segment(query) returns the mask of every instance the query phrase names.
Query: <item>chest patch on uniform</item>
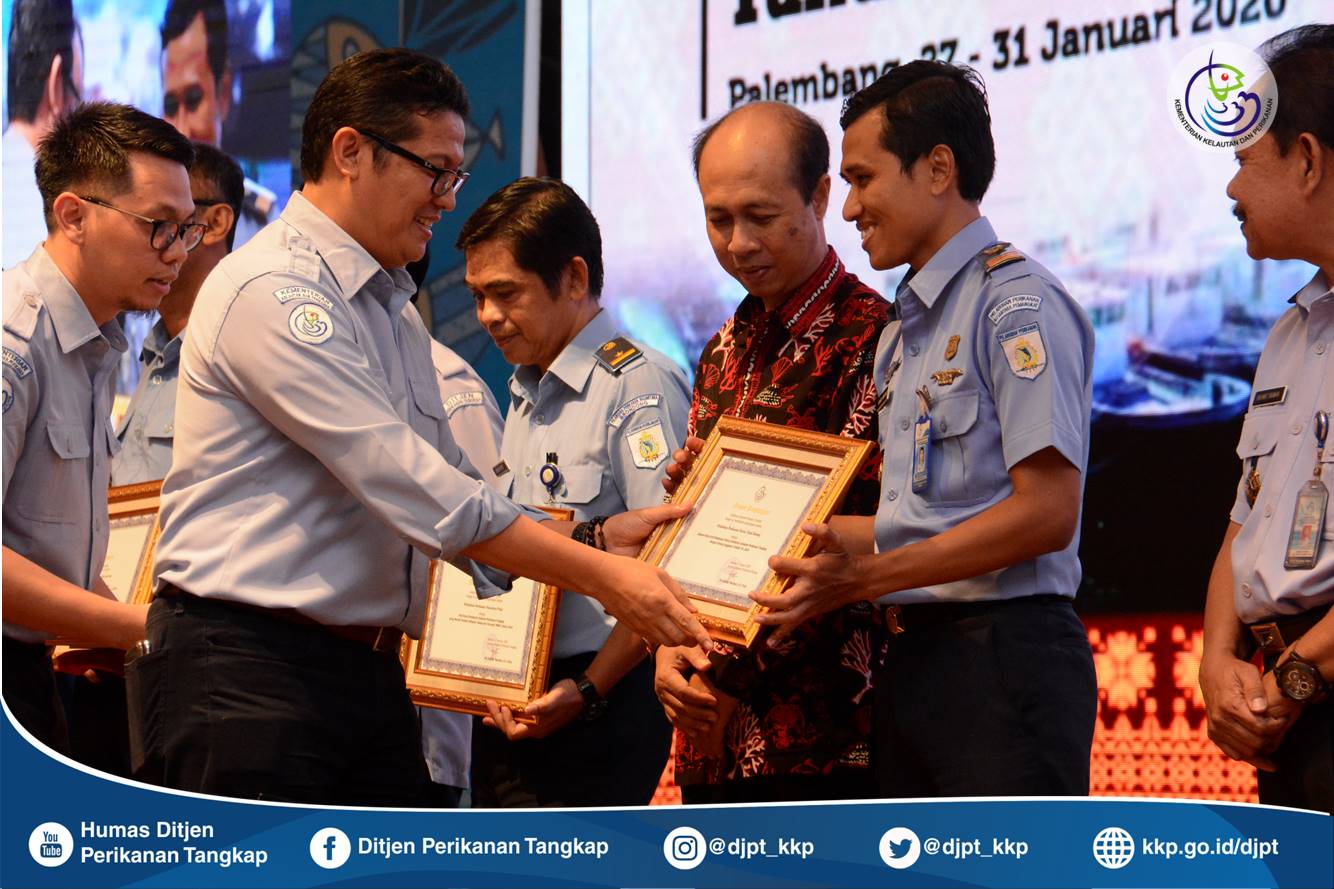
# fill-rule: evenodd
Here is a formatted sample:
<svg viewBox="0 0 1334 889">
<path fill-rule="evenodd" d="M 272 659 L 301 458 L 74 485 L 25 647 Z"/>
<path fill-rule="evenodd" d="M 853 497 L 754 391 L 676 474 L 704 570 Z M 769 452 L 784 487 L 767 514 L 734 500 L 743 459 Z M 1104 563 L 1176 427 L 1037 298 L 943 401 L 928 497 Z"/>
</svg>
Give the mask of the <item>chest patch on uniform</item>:
<svg viewBox="0 0 1334 889">
<path fill-rule="evenodd" d="M 619 428 L 630 415 L 639 410 L 648 407 L 657 407 L 661 402 L 663 397 L 659 394 L 644 394 L 636 397 L 626 402 L 619 407 L 608 420 L 608 425 L 613 428 Z"/>
<path fill-rule="evenodd" d="M 1269 406 L 1283 403 L 1286 398 L 1286 386 L 1255 391 L 1253 398 L 1252 405 L 1254 407 Z"/>
<path fill-rule="evenodd" d="M 492 473 L 498 477 L 502 476 L 510 471 L 506 461 L 502 460 L 492 467 Z"/>
<path fill-rule="evenodd" d="M 665 435 L 660 420 L 653 423 L 638 427 L 625 435 L 635 466 L 642 469 L 653 469 L 660 465 L 666 458 L 668 450 Z"/>
<path fill-rule="evenodd" d="M 274 291 L 274 296 L 282 305 L 298 299 L 319 304 L 327 310 L 332 310 L 333 306 L 331 301 L 325 296 L 314 289 L 302 286 L 289 286 Z"/>
<path fill-rule="evenodd" d="M 1003 334 L 998 334 L 997 338 L 1003 349 L 1012 372 L 1017 376 L 1024 379 L 1034 379 L 1045 369 L 1047 358 L 1039 326 L 1033 323 Z"/>
<path fill-rule="evenodd" d="M 640 349 L 623 337 L 617 337 L 603 344 L 594 355 L 596 361 L 609 371 L 616 373 L 624 366 L 642 353 Z"/>
<path fill-rule="evenodd" d="M 472 405 L 479 405 L 483 403 L 483 393 L 479 390 L 456 393 L 443 401 L 443 407 L 448 417 L 452 417 L 452 414 L 462 407 Z"/>
<path fill-rule="evenodd" d="M 32 373 L 32 365 L 16 352 L 7 347 L 3 349 L 3 364 L 15 372 L 20 379 L 25 378 Z"/>
<path fill-rule="evenodd" d="M 319 345 L 325 342 L 332 336 L 334 329 L 332 320 L 324 307 L 307 301 L 296 306 L 289 317 L 289 329 L 294 338 L 301 342 L 313 345 Z"/>
<path fill-rule="evenodd" d="M 931 375 L 933 380 L 937 385 L 942 387 L 949 386 L 964 374 L 963 370 L 956 368 L 949 368 L 933 372 Z"/>
<path fill-rule="evenodd" d="M 3 413 L 7 413 L 14 401 L 14 397 L 10 381 L 4 378 L 0 383 L 2 390 Z"/>
<path fill-rule="evenodd" d="M 1006 316 L 1014 312 L 1025 310 L 1035 311 L 1039 310 L 1042 302 L 1042 297 L 1037 295 L 1024 294 L 1008 297 L 999 303 L 988 312 L 988 319 L 995 325 Z"/>
</svg>

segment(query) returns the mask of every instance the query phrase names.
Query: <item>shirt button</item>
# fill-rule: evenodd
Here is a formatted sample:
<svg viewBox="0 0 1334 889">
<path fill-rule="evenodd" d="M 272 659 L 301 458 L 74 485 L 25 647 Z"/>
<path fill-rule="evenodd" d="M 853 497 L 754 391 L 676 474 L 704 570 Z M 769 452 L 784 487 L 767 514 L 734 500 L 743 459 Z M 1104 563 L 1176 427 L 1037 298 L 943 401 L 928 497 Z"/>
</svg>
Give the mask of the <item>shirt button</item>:
<svg viewBox="0 0 1334 889">
<path fill-rule="evenodd" d="M 539 413 L 535 417 L 535 422 L 541 425 L 544 421 L 544 415 Z"/>
<path fill-rule="evenodd" d="M 1315 352 L 1319 355 L 1323 355 L 1325 351 L 1325 344 L 1322 342 L 1317 342 L 1315 346 Z"/>
<path fill-rule="evenodd" d="M 906 431 L 909 427 L 910 423 L 907 419 L 901 419 L 899 425 L 900 429 Z"/>
<path fill-rule="evenodd" d="M 1272 504 L 1270 504 L 1265 507 L 1263 514 L 1266 518 L 1271 516 L 1273 509 Z"/>
<path fill-rule="evenodd" d="M 160 385 L 162 381 L 161 375 L 155 374 L 151 378 L 151 385 Z"/>
<path fill-rule="evenodd" d="M 920 350 L 919 346 L 915 345 L 912 345 L 909 350 L 909 351 L 912 356 L 916 356 L 919 354 Z"/>
<path fill-rule="evenodd" d="M 1249 598 L 1252 596 L 1251 586 L 1247 583 L 1242 583 L 1241 588 L 1244 597 Z"/>
<path fill-rule="evenodd" d="M 173 433 L 173 428 L 174 428 L 172 424 L 168 424 L 164 429 L 164 433 L 169 435 Z"/>
<path fill-rule="evenodd" d="M 940 428 L 941 432 L 947 431 L 948 425 L 947 421 L 941 418 L 940 424 Z"/>
<path fill-rule="evenodd" d="M 526 477 L 531 476 L 532 468 L 531 466 L 526 466 L 524 469 L 524 473 Z"/>
<path fill-rule="evenodd" d="M 894 489 L 890 489 L 886 494 L 886 498 L 891 501 L 895 500 L 898 496 L 898 492 Z"/>
<path fill-rule="evenodd" d="M 1300 434 L 1302 427 L 1302 423 L 1294 423 L 1290 428 L 1291 434 L 1296 435 Z"/>
<path fill-rule="evenodd" d="M 25 301 L 28 307 L 33 308 L 37 308 L 37 303 L 36 299 L 34 295 L 28 294 Z"/>
</svg>

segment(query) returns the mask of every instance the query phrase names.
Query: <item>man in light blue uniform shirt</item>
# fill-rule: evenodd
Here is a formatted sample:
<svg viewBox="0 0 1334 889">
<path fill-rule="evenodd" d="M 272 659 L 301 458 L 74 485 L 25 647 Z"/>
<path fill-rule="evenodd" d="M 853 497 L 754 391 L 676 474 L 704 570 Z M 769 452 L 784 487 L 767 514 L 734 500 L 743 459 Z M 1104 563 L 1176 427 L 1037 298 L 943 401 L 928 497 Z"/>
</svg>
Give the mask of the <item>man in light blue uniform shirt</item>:
<svg viewBox="0 0 1334 889">
<path fill-rule="evenodd" d="M 505 424 L 500 480 L 514 501 L 570 509 L 577 520 L 587 521 L 660 502 L 668 454 L 685 435 L 690 392 L 682 370 L 663 355 L 623 337 L 611 316 L 599 306 L 603 275 L 600 231 L 590 210 L 571 188 L 558 180 L 522 178 L 491 195 L 466 222 L 457 241 L 467 258 L 466 282 L 476 296 L 478 318 L 516 369 L 510 381 L 511 404 Z M 587 597 L 564 591 L 554 637 L 550 692 L 525 708 L 537 725 L 518 725 L 509 711 L 493 705 L 487 723 L 503 730 L 480 729 L 474 734 L 473 806 L 645 805 L 651 800 L 669 751 L 671 731 L 652 692 L 652 667 L 642 642 Z"/>
<path fill-rule="evenodd" d="M 142 345 L 140 380 L 116 432 L 121 448 L 112 465 L 112 484 L 121 485 L 163 480 L 172 463 L 176 392 L 182 336 L 200 286 L 218 262 L 230 252 L 235 235 L 235 224 L 244 195 L 244 177 L 237 163 L 218 149 L 203 143 L 195 143 L 196 160 L 190 171 L 190 182 L 198 221 L 208 227 L 200 244 L 190 253 L 171 289 L 158 308 L 160 316 Z"/>
<path fill-rule="evenodd" d="M 1272 328 L 1256 370 L 1251 401 L 1236 451 L 1242 462 L 1235 501 L 1208 587 L 1200 684 L 1206 702 L 1210 737 L 1227 756 L 1257 765 L 1260 803 L 1334 812 L 1334 512 L 1322 506 L 1308 511 L 1302 504 L 1320 505 L 1334 479 L 1334 442 L 1327 441 L 1329 419 L 1334 412 L 1334 147 L 1334 24 L 1303 26 L 1275 37 L 1261 49 L 1282 99 L 1268 133 L 1236 152 L 1237 171 L 1227 189 L 1252 259 L 1301 259 L 1318 269 Z M 1253 663 L 1258 648 L 1264 672 Z"/>
<path fill-rule="evenodd" d="M 140 701 L 141 774 L 180 789 L 245 797 L 334 804 L 409 805 L 420 803 L 427 779 L 417 722 L 397 656 L 402 633 L 421 634 L 430 558 L 465 556 L 511 574 L 584 590 L 650 639 L 708 638 L 684 605 L 687 597 L 666 575 L 638 561 L 578 544 L 480 482 L 448 431 L 423 322 L 408 302 L 415 289 L 403 266 L 421 257 L 436 219 L 456 205 L 468 102 L 461 83 L 440 61 L 406 49 L 361 52 L 333 67 L 314 94 L 303 125 L 301 160 L 305 183 L 279 219 L 218 265 L 200 291 L 182 348 L 173 466 L 164 483 L 154 602 L 148 620 L 149 651 L 126 667 L 131 702 Z M 667 510 L 625 518 L 604 536 L 609 550 L 634 551 L 646 524 L 673 516 Z"/>
<path fill-rule="evenodd" d="M 128 106 L 96 103 L 78 108 L 57 121 L 37 152 L 37 171 L 48 235 L 26 261 L 4 272 L 3 401 L 3 476 L 4 698 L 20 724 L 47 746 L 67 751 L 66 721 L 56 694 L 47 640 L 60 635 L 83 645 L 127 648 L 143 635 L 144 608 L 118 602 L 100 577 L 109 541 L 108 480 L 116 443 L 110 421 L 115 368 L 127 345 L 115 315 L 122 311 L 154 310 L 203 230 L 193 224 L 187 169 L 194 157 L 190 144 L 165 123 Z"/>
<path fill-rule="evenodd" d="M 918 61 L 895 69 L 850 99 L 845 109 L 842 174 L 851 186 L 843 216 L 856 223 L 873 268 L 911 267 L 895 298 L 901 320 L 884 329 L 875 363 L 883 462 L 880 508 L 875 518 L 840 517 L 812 529 L 826 552 L 809 560 L 771 559 L 775 569 L 798 577 L 784 596 L 753 595 L 775 611 L 761 622 L 787 627 L 850 600 L 871 599 L 902 606 L 901 628 L 874 678 L 875 716 L 873 761 L 885 796 L 1086 795 L 1097 688 L 1087 636 L 1071 605 L 1080 579 L 1077 532 L 1088 451 L 1094 335 L 1086 315 L 1048 271 L 998 239 L 978 207 L 996 164 L 985 94 L 975 71 L 942 63 Z"/>
</svg>

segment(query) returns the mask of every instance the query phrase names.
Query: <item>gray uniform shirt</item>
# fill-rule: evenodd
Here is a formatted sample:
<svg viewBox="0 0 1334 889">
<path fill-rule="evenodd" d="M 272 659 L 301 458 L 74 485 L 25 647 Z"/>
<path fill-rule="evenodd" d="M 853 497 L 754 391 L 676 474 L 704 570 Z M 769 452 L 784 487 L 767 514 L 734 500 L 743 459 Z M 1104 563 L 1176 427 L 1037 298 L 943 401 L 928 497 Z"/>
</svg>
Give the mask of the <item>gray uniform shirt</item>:
<svg viewBox="0 0 1334 889">
<path fill-rule="evenodd" d="M 361 246 L 297 191 L 280 218 L 219 264 L 201 287 L 182 346 L 173 467 L 164 484 L 156 569 L 158 585 L 169 582 L 191 593 L 266 607 L 293 608 L 324 624 L 396 626 L 417 637 L 423 627 L 429 557 L 448 557 L 507 528 L 523 510 L 459 468 L 472 468 L 449 434 L 431 360 L 428 333 L 409 299 L 414 287 L 404 270 L 385 271 Z"/>
<path fill-rule="evenodd" d="M 506 418 L 502 453 L 509 473 L 501 478 L 515 502 L 571 508 L 579 521 L 662 503 L 662 481 L 671 451 L 684 441 L 691 393 L 682 370 L 663 354 L 618 337 L 614 320 L 604 310 L 592 318 L 542 374 L 536 366 L 517 367 L 510 384 L 512 403 Z M 566 591 L 562 598 L 553 645 L 554 657 L 565 657 L 600 649 L 615 622 L 595 600 Z M 539 479 L 549 454 L 554 455 L 562 479 L 552 491 Z M 637 353 L 610 367 L 618 355 Z"/>
<path fill-rule="evenodd" d="M 24 263 L 3 272 L 3 544 L 61 578 L 88 590 L 101 571 L 109 538 L 107 495 L 111 458 L 118 445 L 110 422 L 115 368 L 127 345 L 119 325 L 114 319 L 98 328 L 79 295 L 40 245 Z M 29 643 L 44 640 L 46 633 L 6 623 L 3 635 Z"/>
<path fill-rule="evenodd" d="M 142 367 L 137 387 L 116 433 L 122 447 L 112 464 L 112 484 L 125 485 L 164 479 L 171 466 L 174 431 L 174 420 L 180 349 L 183 334 L 173 338 L 169 337 L 162 321 L 158 319 L 145 340 L 139 357 Z"/>
</svg>

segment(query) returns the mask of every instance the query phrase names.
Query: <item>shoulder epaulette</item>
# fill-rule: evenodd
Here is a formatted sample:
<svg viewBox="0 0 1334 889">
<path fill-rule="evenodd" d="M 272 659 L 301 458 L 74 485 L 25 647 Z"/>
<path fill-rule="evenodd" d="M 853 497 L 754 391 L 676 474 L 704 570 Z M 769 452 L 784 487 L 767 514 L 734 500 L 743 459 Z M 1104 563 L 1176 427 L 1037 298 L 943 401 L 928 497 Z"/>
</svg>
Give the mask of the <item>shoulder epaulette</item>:
<svg viewBox="0 0 1334 889">
<path fill-rule="evenodd" d="M 4 330 L 25 341 L 30 340 L 35 330 L 42 304 L 39 294 L 28 291 L 24 291 L 14 305 L 8 307 L 4 321 Z"/>
<path fill-rule="evenodd" d="M 627 339 L 623 337 L 616 337 L 603 344 L 594 354 L 596 361 L 607 371 L 617 375 L 623 368 L 637 357 L 643 354 L 641 350 Z"/>
</svg>

